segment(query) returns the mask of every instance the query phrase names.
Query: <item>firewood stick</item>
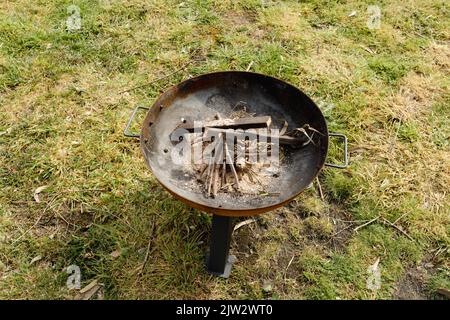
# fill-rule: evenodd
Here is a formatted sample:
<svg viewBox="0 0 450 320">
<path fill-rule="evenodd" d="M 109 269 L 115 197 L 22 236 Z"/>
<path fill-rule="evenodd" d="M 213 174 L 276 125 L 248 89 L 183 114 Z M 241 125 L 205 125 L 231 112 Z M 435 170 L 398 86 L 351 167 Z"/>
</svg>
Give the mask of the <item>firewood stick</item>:
<svg viewBox="0 0 450 320">
<path fill-rule="evenodd" d="M 214 159 L 213 170 L 211 181 L 210 183 L 212 191 L 212 195 L 214 198 L 217 194 L 217 184 L 218 172 L 218 168 L 217 161 L 219 157 L 218 156 L 219 152 L 218 151 L 215 155 Z"/>
<path fill-rule="evenodd" d="M 201 129 L 203 132 L 206 128 L 215 127 L 213 128 L 232 129 L 239 129 L 262 128 L 269 128 L 271 123 L 271 116 L 260 116 L 256 117 L 233 119 L 221 119 L 210 121 L 197 123 L 195 124 L 190 122 L 182 125 L 179 127 L 190 131 L 188 132 L 193 132 L 197 129 Z"/>
<path fill-rule="evenodd" d="M 227 188 L 232 186 L 232 184 L 230 183 L 226 183 L 226 184 L 221 186 L 220 190 L 224 189 L 228 189 Z"/>
<path fill-rule="evenodd" d="M 309 142 L 310 137 L 307 134 L 307 138 L 303 136 L 296 136 L 278 135 L 279 144 L 286 145 L 291 145 L 295 146 L 297 145 L 301 145 L 306 142 Z M 236 131 L 219 128 L 213 128 L 207 128 L 207 131 L 211 133 L 218 133 L 220 132 L 240 138 L 246 137 L 246 133 L 242 131 Z M 268 133 L 263 134 L 258 134 L 258 138 L 265 138 L 268 144 L 274 144 L 268 141 L 276 137 L 275 135 Z M 304 130 L 297 129 L 303 133 Z"/>
<path fill-rule="evenodd" d="M 226 142 L 225 141 L 225 146 L 226 160 L 230 162 L 229 164 L 231 168 L 233 175 L 234 175 L 237 189 L 239 189 L 239 179 L 235 168 L 233 163 L 233 159 L 231 159 L 231 155 L 229 153 L 228 147 Z"/>
<path fill-rule="evenodd" d="M 214 176 L 212 184 L 212 196 L 215 197 L 217 195 L 218 187 L 217 183 L 220 183 L 220 180 L 218 180 L 219 175 L 219 171 L 220 165 L 214 165 L 215 167 L 214 172 Z"/>
<path fill-rule="evenodd" d="M 208 165 L 202 165 L 198 171 L 197 175 L 197 179 L 200 181 L 202 180 L 204 176 L 206 171 L 207 171 Z"/>
<path fill-rule="evenodd" d="M 204 169 L 200 177 L 200 178 L 202 181 L 206 181 L 206 179 L 207 179 L 210 168 L 209 164 L 208 163 L 205 167 L 205 171 Z"/>
<path fill-rule="evenodd" d="M 226 160 L 223 161 L 222 176 L 222 185 L 225 185 L 227 183 L 226 174 Z"/>
<path fill-rule="evenodd" d="M 211 193 L 211 189 L 214 172 L 215 165 L 217 154 L 215 154 L 214 157 L 210 157 L 209 160 L 209 166 L 207 178 L 205 182 L 205 186 L 207 189 L 207 195 L 209 196 Z M 214 143 L 214 148 L 216 147 L 220 140 L 218 140 L 212 143 Z"/>
<path fill-rule="evenodd" d="M 210 179 L 208 185 L 208 196 L 211 195 L 211 191 L 212 191 L 212 195 L 214 198 L 217 193 L 217 188 L 216 184 L 218 175 L 218 168 L 217 163 L 221 156 L 222 158 L 223 156 L 222 152 L 220 152 L 220 148 L 216 147 L 221 145 L 222 134 L 219 134 L 218 137 L 217 141 L 215 141 L 215 147 L 214 145 L 215 150 L 215 154 L 213 159 L 212 167 Z"/>
<path fill-rule="evenodd" d="M 213 165 L 212 164 L 212 158 L 210 158 L 209 161 L 208 168 L 208 172 L 206 177 L 205 186 L 207 189 L 207 194 L 209 197 L 210 191 L 210 182 L 212 174 Z"/>
<path fill-rule="evenodd" d="M 214 178 L 215 174 L 215 164 L 213 159 L 212 162 L 210 165 L 211 169 L 210 170 L 209 180 L 207 182 L 207 195 L 210 196 L 211 194 L 213 183 Z"/>
<path fill-rule="evenodd" d="M 222 174 L 222 179 L 221 184 L 219 190 L 225 185 L 227 180 L 226 177 L 226 156 L 225 154 L 225 159 L 224 161 L 225 146 L 226 142 L 224 142 L 224 144 L 222 147 L 222 153 L 221 155 L 223 163 Z M 221 120 L 222 119 L 219 113 L 218 112 L 215 116 L 216 121 L 217 120 Z M 220 133 L 220 137 L 222 137 L 222 133 Z"/>
</svg>

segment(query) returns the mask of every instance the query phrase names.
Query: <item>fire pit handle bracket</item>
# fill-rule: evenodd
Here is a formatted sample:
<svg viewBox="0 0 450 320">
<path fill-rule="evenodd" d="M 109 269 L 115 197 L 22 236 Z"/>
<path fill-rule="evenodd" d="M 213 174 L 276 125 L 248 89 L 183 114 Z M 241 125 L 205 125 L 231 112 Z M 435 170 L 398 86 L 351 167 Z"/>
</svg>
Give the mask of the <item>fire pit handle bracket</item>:
<svg viewBox="0 0 450 320">
<path fill-rule="evenodd" d="M 130 133 L 129 130 L 131 125 L 133 121 L 135 116 L 139 109 L 149 110 L 149 107 L 137 106 L 133 111 L 128 121 L 123 133 L 125 137 L 139 138 L 140 136 L 140 134 Z"/>
<path fill-rule="evenodd" d="M 348 143 L 347 138 L 344 134 L 338 133 L 329 133 L 329 136 L 333 136 L 342 138 L 344 143 L 344 164 L 339 164 L 325 163 L 325 165 L 330 167 L 342 169 L 347 168 L 349 164 L 348 161 L 349 160 L 348 153 Z"/>
</svg>

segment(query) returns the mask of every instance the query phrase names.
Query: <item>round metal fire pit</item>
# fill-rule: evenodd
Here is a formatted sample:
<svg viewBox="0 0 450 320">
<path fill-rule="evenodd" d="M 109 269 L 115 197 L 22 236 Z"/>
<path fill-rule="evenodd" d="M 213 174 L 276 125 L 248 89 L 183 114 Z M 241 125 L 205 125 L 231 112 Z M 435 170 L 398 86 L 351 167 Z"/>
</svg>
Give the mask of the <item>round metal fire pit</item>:
<svg viewBox="0 0 450 320">
<path fill-rule="evenodd" d="M 299 89 L 281 80 L 258 73 L 230 71 L 206 74 L 187 80 L 169 89 L 160 96 L 149 110 L 143 123 L 140 135 L 140 144 L 146 163 L 158 181 L 175 197 L 193 207 L 211 213 L 226 216 L 248 216 L 270 211 L 281 206 L 297 196 L 312 182 L 324 165 L 327 153 L 329 136 L 325 119 L 317 105 Z M 301 148 L 286 148 L 284 152 L 285 158 L 280 165 L 280 173 L 271 179 L 267 192 L 270 196 L 252 195 L 220 194 L 213 198 L 209 197 L 193 186 L 195 178 L 184 171 L 182 166 L 174 163 L 170 155 L 174 145 L 170 138 L 171 133 L 184 122 L 189 121 L 211 119 L 217 114 L 228 116 L 239 102 L 245 102 L 249 113 L 259 116 L 271 116 L 273 127 L 280 128 L 286 120 L 290 128 L 300 128 L 307 123 L 322 133 L 313 143 Z M 345 160 L 347 163 L 347 156 L 345 152 Z"/>
</svg>

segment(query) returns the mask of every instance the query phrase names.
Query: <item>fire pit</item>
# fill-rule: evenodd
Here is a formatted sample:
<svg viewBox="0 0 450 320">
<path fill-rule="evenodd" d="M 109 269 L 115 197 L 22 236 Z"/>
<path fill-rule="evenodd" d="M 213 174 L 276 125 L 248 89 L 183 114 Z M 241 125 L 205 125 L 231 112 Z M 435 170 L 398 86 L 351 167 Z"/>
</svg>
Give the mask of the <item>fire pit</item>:
<svg viewBox="0 0 450 320">
<path fill-rule="evenodd" d="M 208 272 L 225 277 L 229 276 L 233 257 L 228 255 L 234 217 L 251 216 L 273 210 L 287 203 L 301 193 L 316 177 L 324 165 L 340 168 L 348 166 L 347 141 L 345 135 L 328 133 L 326 122 L 320 110 L 312 100 L 295 87 L 275 78 L 255 73 L 230 71 L 206 74 L 185 81 L 169 89 L 160 96 L 151 108 L 136 107 L 123 134 L 129 137 L 139 137 L 141 149 L 148 166 L 156 178 L 174 197 L 195 208 L 213 214 L 210 250 L 207 259 Z M 261 178 L 250 175 L 245 181 L 241 164 L 254 171 L 255 165 L 248 160 L 252 152 L 248 150 L 253 134 L 256 144 L 267 146 L 268 156 L 277 156 L 276 167 L 272 163 L 258 164 L 257 168 L 264 168 L 264 190 L 259 190 L 256 186 L 261 187 Z M 325 163 L 329 139 L 332 135 L 343 139 L 345 152 L 343 165 Z M 129 133 L 129 128 L 138 109 L 148 109 L 140 134 Z M 193 165 L 191 147 L 200 144 L 200 153 L 204 154 L 209 145 L 214 147 L 207 157 L 200 157 L 201 161 L 197 166 Z M 239 183 L 244 181 L 255 184 L 255 192 L 244 192 Z M 243 151 L 241 160 L 234 154 L 238 147 L 240 136 Z M 245 113 L 237 118 L 236 113 Z M 262 156 L 256 156 L 256 163 Z"/>
</svg>

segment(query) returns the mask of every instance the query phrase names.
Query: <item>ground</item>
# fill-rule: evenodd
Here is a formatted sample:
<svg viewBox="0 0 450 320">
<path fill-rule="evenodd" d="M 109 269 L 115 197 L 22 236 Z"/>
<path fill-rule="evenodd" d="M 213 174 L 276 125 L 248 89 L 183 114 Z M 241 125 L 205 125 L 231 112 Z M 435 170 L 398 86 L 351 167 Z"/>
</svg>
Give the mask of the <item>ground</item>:
<svg viewBox="0 0 450 320">
<path fill-rule="evenodd" d="M 82 288 L 95 280 L 102 286 L 92 298 L 117 299 L 231 299 L 366 299 L 443 298 L 438 289 L 450 289 L 449 148 L 449 3 L 443 0 L 339 1 L 312 0 L 303 2 L 259 0 L 228 1 L 60 0 L 2 0 L 0 8 L 0 299 L 69 299 L 77 297 L 80 291 L 66 287 L 68 265 L 80 266 Z M 231 277 L 227 281 L 204 273 L 203 260 L 210 232 L 211 217 L 176 201 L 158 184 L 145 165 L 136 139 L 124 138 L 122 131 L 135 105 L 150 105 L 164 89 L 188 77 L 218 70 L 247 70 L 255 71 L 277 77 L 302 89 L 322 108 L 331 131 L 346 133 L 349 139 L 351 166 L 343 171 L 325 167 L 319 178 L 323 198 L 317 181 L 290 204 L 274 212 L 264 214 L 235 232 L 231 250 L 237 257 Z M 327 161 L 339 161 L 342 151 L 334 140 Z M 371 23 L 375 11 L 367 6 L 378 5 L 381 14 L 379 29 Z M 368 270 L 378 261 L 379 284 Z M 78 29 L 77 8 L 82 23 Z"/>
</svg>

